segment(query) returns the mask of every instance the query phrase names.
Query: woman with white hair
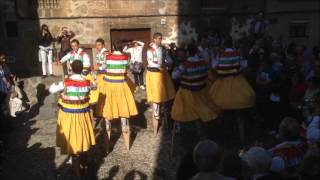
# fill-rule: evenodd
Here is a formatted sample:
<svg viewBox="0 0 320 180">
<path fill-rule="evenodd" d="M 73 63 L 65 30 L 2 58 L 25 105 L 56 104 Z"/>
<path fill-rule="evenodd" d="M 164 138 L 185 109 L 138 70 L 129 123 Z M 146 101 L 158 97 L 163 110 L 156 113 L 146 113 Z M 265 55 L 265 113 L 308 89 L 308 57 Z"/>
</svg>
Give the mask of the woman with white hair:
<svg viewBox="0 0 320 180">
<path fill-rule="evenodd" d="M 249 168 L 252 172 L 252 179 L 255 180 L 266 180 L 270 179 L 271 180 L 275 180 L 282 179 L 280 175 L 275 173 L 272 173 L 270 169 L 271 169 L 272 163 L 272 154 L 267 150 L 261 147 L 251 147 L 247 153 L 247 161 Z"/>
</svg>

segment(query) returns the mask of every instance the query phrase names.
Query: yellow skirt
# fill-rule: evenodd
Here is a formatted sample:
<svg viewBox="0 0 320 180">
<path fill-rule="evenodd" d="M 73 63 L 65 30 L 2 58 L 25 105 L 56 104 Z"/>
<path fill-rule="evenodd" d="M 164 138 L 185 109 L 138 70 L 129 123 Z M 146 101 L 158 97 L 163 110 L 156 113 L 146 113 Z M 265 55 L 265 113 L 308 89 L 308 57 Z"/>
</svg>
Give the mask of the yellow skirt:
<svg viewBox="0 0 320 180">
<path fill-rule="evenodd" d="M 110 84 L 111 83 L 107 83 L 103 80 L 104 74 L 101 74 L 101 76 L 97 76 L 97 84 L 98 98 L 96 106 L 95 113 L 97 117 L 103 117 L 103 111 L 105 107 L 106 96 L 106 92 L 108 89 L 108 84 Z M 136 86 L 133 82 L 128 76 L 127 78 L 127 83 L 129 88 L 131 92 L 132 93 L 133 93 L 136 87 Z"/>
<path fill-rule="evenodd" d="M 103 109 L 105 101 L 105 92 L 107 88 L 104 83 L 103 78 L 105 74 L 98 74 L 97 77 L 97 81 L 96 79 L 97 85 L 97 89 L 98 95 L 97 95 L 98 97 L 96 105 L 95 114 L 98 117 L 102 117 L 103 115 Z"/>
<path fill-rule="evenodd" d="M 222 78 L 217 78 L 216 80 L 210 89 L 210 97 L 213 101 L 219 108 L 228 110 L 241 109 L 252 107 L 255 105 L 255 93 L 245 78 L 241 75 L 236 75 L 238 76 L 230 76 Z"/>
<path fill-rule="evenodd" d="M 91 90 L 89 94 L 90 101 L 88 102 L 92 105 L 93 105 L 97 103 L 98 102 L 99 94 L 98 90 Z M 98 84 L 96 83 L 97 81 L 96 79 L 96 82 L 91 74 L 89 74 L 85 76 L 85 79 L 90 81 L 90 83 L 94 83 Z M 97 78 L 99 77 L 98 75 Z"/>
<path fill-rule="evenodd" d="M 159 103 L 166 102 L 174 98 L 175 96 L 175 89 L 172 81 L 167 70 L 163 69 L 159 72 L 153 72 L 147 71 L 146 76 L 146 86 L 147 98 L 148 102 Z"/>
<path fill-rule="evenodd" d="M 121 117 L 125 118 L 129 118 L 138 114 L 137 108 L 135 102 L 132 91 L 129 86 L 128 83 L 128 79 L 127 77 L 127 82 L 119 83 L 104 82 L 103 86 L 105 91 L 104 90 L 105 99 L 102 113 L 103 117 L 109 120 L 117 119 Z"/>
<path fill-rule="evenodd" d="M 77 154 L 88 151 L 92 145 L 95 145 L 95 138 L 93 130 L 92 121 L 92 112 L 82 113 L 67 113 L 59 109 L 58 115 L 57 130 L 57 146 L 61 148 L 61 154 Z"/>
<path fill-rule="evenodd" d="M 219 111 L 217 107 L 207 98 L 208 96 L 206 89 L 204 89 L 200 91 L 191 91 L 180 87 L 176 95 L 172 108 L 171 114 L 172 118 L 176 121 L 183 122 L 188 122 L 201 119 L 203 122 L 207 122 L 216 119 Z"/>
</svg>

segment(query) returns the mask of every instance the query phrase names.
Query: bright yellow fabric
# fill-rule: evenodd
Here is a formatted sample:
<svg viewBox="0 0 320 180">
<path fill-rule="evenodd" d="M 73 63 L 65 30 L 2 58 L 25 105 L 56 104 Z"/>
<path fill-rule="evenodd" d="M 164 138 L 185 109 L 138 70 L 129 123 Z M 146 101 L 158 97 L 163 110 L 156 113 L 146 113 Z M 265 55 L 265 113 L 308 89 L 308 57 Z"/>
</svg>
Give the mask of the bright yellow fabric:
<svg viewBox="0 0 320 180">
<path fill-rule="evenodd" d="M 255 105 L 255 93 L 245 78 L 241 75 L 236 75 L 238 76 L 229 76 L 222 78 L 217 78 L 213 85 L 212 86 L 209 93 L 212 100 L 219 108 L 232 110 L 233 109 L 242 109 L 251 107 Z"/>
<path fill-rule="evenodd" d="M 103 90 L 103 94 L 105 97 L 102 114 L 105 119 L 110 120 L 116 119 L 121 117 L 125 118 L 129 118 L 138 114 L 137 108 L 135 102 L 132 92 L 128 84 L 132 83 L 132 81 L 127 78 L 127 81 L 122 83 L 116 83 L 106 82 L 106 80 L 100 89 Z"/>
<path fill-rule="evenodd" d="M 171 116 L 173 120 L 181 122 L 188 122 L 196 120 L 202 120 L 203 122 L 207 122 L 216 119 L 218 115 L 218 108 L 212 102 L 208 97 L 208 95 L 206 89 L 204 89 L 200 91 L 191 91 L 186 89 L 180 88 L 177 93 L 172 107 Z"/>
<path fill-rule="evenodd" d="M 99 94 L 98 90 L 90 90 L 89 96 L 90 100 L 89 103 L 92 105 L 97 103 L 98 101 Z M 97 80 L 94 80 L 93 76 L 91 75 L 93 74 L 89 74 L 85 76 L 85 79 L 89 81 L 90 81 L 91 84 L 96 83 L 97 83 Z"/>
<path fill-rule="evenodd" d="M 57 146 L 61 148 L 61 154 L 77 154 L 88 151 L 92 145 L 95 145 L 95 138 L 93 130 L 92 121 L 92 112 L 82 113 L 66 113 L 59 109 L 58 115 L 57 130 Z"/>
<path fill-rule="evenodd" d="M 175 89 L 172 81 L 167 70 L 162 69 L 160 72 L 153 72 L 147 71 L 146 76 L 146 86 L 147 98 L 148 102 L 159 103 L 166 102 L 174 98 L 175 96 Z"/>
</svg>

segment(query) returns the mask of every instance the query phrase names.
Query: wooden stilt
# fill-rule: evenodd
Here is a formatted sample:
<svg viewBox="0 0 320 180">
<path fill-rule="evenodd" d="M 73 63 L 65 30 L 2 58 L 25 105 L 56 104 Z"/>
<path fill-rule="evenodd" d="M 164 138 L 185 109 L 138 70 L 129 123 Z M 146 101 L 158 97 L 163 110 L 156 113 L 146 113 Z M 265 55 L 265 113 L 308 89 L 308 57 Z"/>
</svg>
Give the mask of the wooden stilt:
<svg viewBox="0 0 320 180">
<path fill-rule="evenodd" d="M 105 124 L 106 122 L 106 134 L 105 141 L 106 149 L 106 153 L 109 153 L 110 149 L 111 137 L 111 123 L 106 121 Z"/>
<path fill-rule="evenodd" d="M 173 158 L 174 148 L 175 137 L 176 131 L 175 133 L 176 129 L 176 121 L 174 121 L 173 126 L 172 134 L 171 143 L 170 154 L 170 158 Z"/>
<path fill-rule="evenodd" d="M 123 135 L 125 145 L 128 151 L 130 150 L 130 127 L 129 126 L 125 128 L 122 133 Z"/>
<path fill-rule="evenodd" d="M 169 128 L 168 119 L 168 115 L 167 112 L 164 112 L 163 121 L 164 127 L 168 132 Z"/>
<path fill-rule="evenodd" d="M 159 125 L 159 119 L 156 119 L 154 116 L 153 119 L 153 133 L 154 137 L 156 137 L 158 133 Z"/>
</svg>

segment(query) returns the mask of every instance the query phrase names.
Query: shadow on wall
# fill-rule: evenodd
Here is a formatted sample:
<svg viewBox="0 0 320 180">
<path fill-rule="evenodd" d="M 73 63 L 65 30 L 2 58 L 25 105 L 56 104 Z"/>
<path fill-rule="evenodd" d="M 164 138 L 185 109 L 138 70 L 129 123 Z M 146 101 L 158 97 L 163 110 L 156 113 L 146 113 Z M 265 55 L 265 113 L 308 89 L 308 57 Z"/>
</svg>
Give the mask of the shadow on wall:
<svg viewBox="0 0 320 180">
<path fill-rule="evenodd" d="M 0 51 L 4 51 L 7 56 L 7 62 L 12 71 L 17 74 L 21 77 L 28 77 L 39 74 L 40 70 L 40 65 L 38 62 L 38 37 L 40 33 L 40 25 L 37 11 L 38 5 L 38 0 L 5 0 L 1 1 L 2 9 L 6 9 L 6 11 L 2 11 L 0 22 L 1 26 L 3 26 L 0 31 L 1 35 L 0 36 Z"/>
</svg>

